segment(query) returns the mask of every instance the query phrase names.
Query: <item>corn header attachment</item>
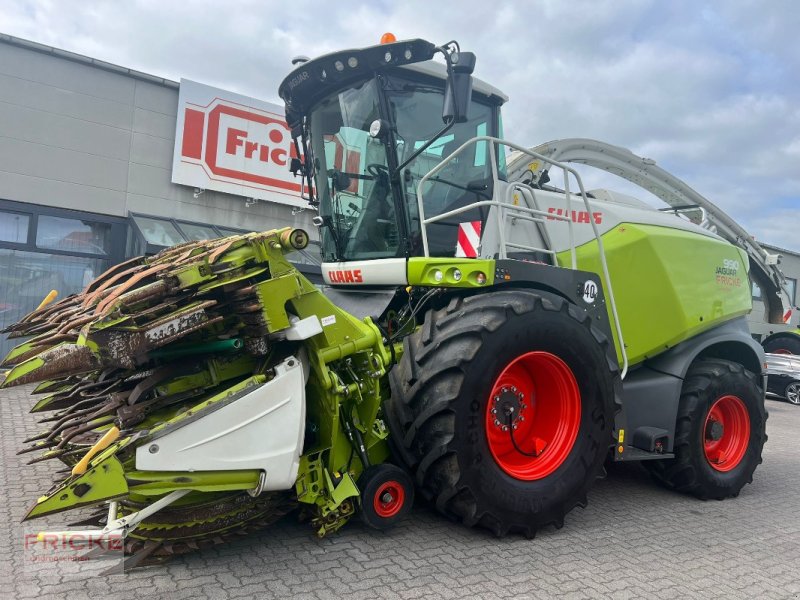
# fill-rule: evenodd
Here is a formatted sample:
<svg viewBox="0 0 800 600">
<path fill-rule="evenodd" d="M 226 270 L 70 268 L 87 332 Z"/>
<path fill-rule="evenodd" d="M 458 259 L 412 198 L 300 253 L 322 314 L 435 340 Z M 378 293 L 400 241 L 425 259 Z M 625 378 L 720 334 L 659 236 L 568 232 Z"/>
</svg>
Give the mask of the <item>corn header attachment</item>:
<svg viewBox="0 0 800 600">
<path fill-rule="evenodd" d="M 3 365 L 12 367 L 3 386 L 38 383 L 33 413 L 42 414 L 42 432 L 28 439 L 22 453 L 31 453 L 33 463 L 55 458 L 69 467 L 27 512 L 27 520 L 87 505 L 100 510 L 79 524 L 106 527 L 89 531 L 93 537 L 122 533 L 133 564 L 216 543 L 266 524 L 300 504 L 320 536 L 339 528 L 359 507 L 357 479 L 369 465 L 386 459 L 386 429 L 379 417 L 380 387 L 390 356 L 378 327 L 368 319 L 357 320 L 332 304 L 284 258 L 284 253 L 305 247 L 309 240 L 305 231 L 286 229 L 180 245 L 149 258 L 136 258 L 106 271 L 82 292 L 36 310 L 6 332 L 12 337 L 32 336 L 7 355 Z"/>
</svg>

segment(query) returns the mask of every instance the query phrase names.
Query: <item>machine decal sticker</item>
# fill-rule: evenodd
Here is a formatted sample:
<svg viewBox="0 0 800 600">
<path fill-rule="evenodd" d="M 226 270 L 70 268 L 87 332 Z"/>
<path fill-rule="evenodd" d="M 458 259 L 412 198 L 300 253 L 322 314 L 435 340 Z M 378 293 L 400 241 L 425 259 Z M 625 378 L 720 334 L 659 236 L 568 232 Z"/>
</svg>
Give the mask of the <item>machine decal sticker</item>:
<svg viewBox="0 0 800 600">
<path fill-rule="evenodd" d="M 724 259 L 722 265 L 715 268 L 716 284 L 726 287 L 741 287 L 742 283 L 741 277 L 738 276 L 738 272 L 740 265 L 737 260 L 729 259 Z"/>
<path fill-rule="evenodd" d="M 456 252 L 455 256 L 459 258 L 477 258 L 478 256 L 482 226 L 481 221 L 473 221 L 459 224 Z"/>
<path fill-rule="evenodd" d="M 343 270 L 333 270 L 328 272 L 327 275 L 330 283 L 363 283 L 362 269 L 345 269 Z"/>
<path fill-rule="evenodd" d="M 569 215 L 574 223 L 590 223 L 590 214 L 586 211 L 580 211 L 572 210 Z M 559 216 L 566 216 L 566 210 L 561 208 L 549 207 L 547 212 Z M 595 224 L 600 225 L 603 219 L 603 212 L 592 212 L 591 217 L 594 221 Z M 548 217 L 549 220 L 555 220 L 555 217 Z"/>
<path fill-rule="evenodd" d="M 591 280 L 587 280 L 582 287 L 582 297 L 584 302 L 588 304 L 593 304 L 597 298 L 598 292 L 598 288 L 597 283 Z"/>
</svg>

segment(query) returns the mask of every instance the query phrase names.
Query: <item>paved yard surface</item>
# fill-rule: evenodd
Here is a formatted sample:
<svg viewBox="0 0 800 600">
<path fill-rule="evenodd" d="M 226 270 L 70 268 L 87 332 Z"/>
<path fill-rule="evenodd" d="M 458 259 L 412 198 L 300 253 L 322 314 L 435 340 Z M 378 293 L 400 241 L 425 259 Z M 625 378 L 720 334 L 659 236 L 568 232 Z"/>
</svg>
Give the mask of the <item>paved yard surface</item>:
<svg viewBox="0 0 800 600">
<path fill-rule="evenodd" d="M 46 565 L 27 566 L 23 557 L 21 517 L 29 503 L 49 485 L 49 466 L 24 467 L 15 453 L 22 438 L 37 430 L 23 389 L 0 393 L 2 479 L 0 483 L 0 597 L 84 599 L 115 598 L 387 598 L 800 598 L 800 429 L 800 408 L 769 399 L 768 444 L 753 484 L 746 487 L 737 500 L 703 502 L 662 490 L 635 465 L 614 465 L 607 479 L 597 483 L 587 508 L 569 514 L 564 529 L 542 531 L 533 541 L 517 537 L 502 539 L 446 521 L 424 507 L 418 507 L 408 521 L 389 533 L 377 533 L 353 522 L 337 534 L 321 541 L 290 517 L 262 533 L 222 546 L 176 559 L 169 564 L 105 578 L 78 578 Z M 61 528 L 67 521 L 54 518 L 41 524 Z"/>
</svg>

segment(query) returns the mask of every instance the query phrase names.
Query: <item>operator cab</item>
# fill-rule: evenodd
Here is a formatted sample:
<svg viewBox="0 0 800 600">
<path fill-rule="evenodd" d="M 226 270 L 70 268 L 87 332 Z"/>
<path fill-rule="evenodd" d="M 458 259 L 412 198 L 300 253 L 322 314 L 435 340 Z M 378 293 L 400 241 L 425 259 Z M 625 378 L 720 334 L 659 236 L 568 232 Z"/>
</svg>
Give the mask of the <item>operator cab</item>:
<svg viewBox="0 0 800 600">
<path fill-rule="evenodd" d="M 292 167 L 306 178 L 307 199 L 318 208 L 323 263 L 402 259 L 423 254 L 417 193 L 421 178 L 464 143 L 477 136 L 501 136 L 500 107 L 507 98 L 497 88 L 471 78 L 475 55 L 460 52 L 455 42 L 440 49 L 422 40 L 410 40 L 328 55 L 302 64 L 285 79 L 279 90 L 286 103 L 288 121 L 303 161 L 297 160 Z M 482 141 L 465 150 L 423 186 L 424 212 L 426 218 L 493 197 L 493 172 L 488 142 Z M 485 222 L 488 210 L 477 208 L 426 227 L 430 256 L 454 257 L 460 222 Z M 437 51 L 444 55 L 448 66 L 429 60 Z M 495 150 L 500 174 L 505 168 L 502 152 Z"/>
</svg>

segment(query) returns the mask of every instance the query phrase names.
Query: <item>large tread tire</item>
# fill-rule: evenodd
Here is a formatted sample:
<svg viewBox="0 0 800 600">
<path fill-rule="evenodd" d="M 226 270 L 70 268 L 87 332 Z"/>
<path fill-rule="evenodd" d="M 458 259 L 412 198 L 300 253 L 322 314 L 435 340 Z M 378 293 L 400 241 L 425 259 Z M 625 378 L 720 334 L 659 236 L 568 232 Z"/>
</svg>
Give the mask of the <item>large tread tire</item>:
<svg viewBox="0 0 800 600">
<path fill-rule="evenodd" d="M 774 353 L 800 355 L 800 336 L 792 334 L 785 334 L 767 339 L 763 344 L 764 351 L 768 353 Z"/>
<path fill-rule="evenodd" d="M 561 528 L 565 514 L 577 505 L 585 506 L 587 494 L 596 479 L 604 474 L 603 463 L 611 444 L 615 413 L 619 408 L 619 372 L 613 347 L 585 312 L 555 294 L 514 289 L 452 299 L 446 307 L 428 312 L 423 326 L 405 340 L 402 361 L 390 372 L 391 397 L 386 402 L 386 416 L 394 440 L 395 458 L 413 472 L 419 492 L 442 513 L 469 526 L 483 526 L 499 536 L 513 531 L 532 537 L 538 529 L 551 524 Z M 581 414 L 578 434 L 568 455 L 556 470 L 541 479 L 523 480 L 510 476 L 494 460 L 487 440 L 486 411 L 494 381 L 509 362 L 530 351 L 547 352 L 560 358 L 573 371 L 580 395 Z"/>
<path fill-rule="evenodd" d="M 659 482 L 671 489 L 696 496 L 701 499 L 724 499 L 738 496 L 744 485 L 752 482 L 755 469 L 762 461 L 762 450 L 767 438 L 765 430 L 767 415 L 762 391 L 758 385 L 756 376 L 738 363 L 720 359 L 701 359 L 690 367 L 683 384 L 677 419 L 674 449 L 675 458 L 644 463 Z M 749 419 L 750 433 L 745 454 L 734 469 L 722 472 L 712 467 L 705 455 L 704 446 L 706 419 L 712 405 L 719 399 L 728 395 L 734 395 L 744 403 Z"/>
</svg>

